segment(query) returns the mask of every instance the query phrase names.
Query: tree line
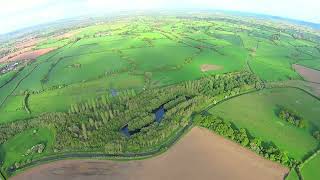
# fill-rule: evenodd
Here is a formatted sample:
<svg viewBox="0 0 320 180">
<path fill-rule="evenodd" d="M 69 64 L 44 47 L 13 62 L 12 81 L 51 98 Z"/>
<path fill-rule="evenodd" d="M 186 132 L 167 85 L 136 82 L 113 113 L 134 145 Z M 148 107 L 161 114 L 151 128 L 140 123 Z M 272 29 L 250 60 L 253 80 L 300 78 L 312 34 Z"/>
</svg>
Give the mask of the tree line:
<svg viewBox="0 0 320 180">
<path fill-rule="evenodd" d="M 241 145 L 250 149 L 256 153 L 268 159 L 282 164 L 289 167 L 293 167 L 297 165 L 298 162 L 293 158 L 289 156 L 287 152 L 278 148 L 276 145 L 265 142 L 261 139 L 257 137 L 252 137 L 246 129 L 242 128 L 238 129 L 235 125 L 219 117 L 214 116 L 210 114 L 208 115 L 198 115 L 196 121 L 199 126 L 204 127 L 235 142 Z"/>
<path fill-rule="evenodd" d="M 191 114 L 200 111 L 210 103 L 216 101 L 247 91 L 249 89 L 254 89 L 260 87 L 260 82 L 257 77 L 249 72 L 241 72 L 218 75 L 211 75 L 200 79 L 163 87 L 139 91 L 132 89 L 118 91 L 117 95 L 107 94 L 91 99 L 70 105 L 68 112 L 58 113 L 56 112 L 43 114 L 36 118 L 8 123 L 0 125 L 0 144 L 4 143 L 15 135 L 32 128 L 47 127 L 56 131 L 55 142 L 52 149 L 46 149 L 46 153 L 87 152 L 122 153 L 128 153 L 149 152 L 156 149 L 189 123 Z M 154 111 L 162 106 L 166 108 L 165 114 L 161 122 L 154 121 Z M 121 132 L 121 128 L 127 125 L 130 130 L 140 130 L 128 138 Z M 26 159 L 20 158 L 19 163 L 25 163 Z M 4 167 L 6 171 L 10 167 Z M 242 143 L 246 143 L 244 138 Z"/>
</svg>

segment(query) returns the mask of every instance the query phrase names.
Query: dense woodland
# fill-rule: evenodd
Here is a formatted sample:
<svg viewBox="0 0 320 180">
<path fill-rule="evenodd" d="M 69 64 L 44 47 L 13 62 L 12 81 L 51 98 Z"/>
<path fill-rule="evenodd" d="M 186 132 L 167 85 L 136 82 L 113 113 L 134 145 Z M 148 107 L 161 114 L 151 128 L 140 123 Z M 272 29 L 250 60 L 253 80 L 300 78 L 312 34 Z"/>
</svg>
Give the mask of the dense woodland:
<svg viewBox="0 0 320 180">
<path fill-rule="evenodd" d="M 248 72 L 239 72 L 229 74 L 208 76 L 197 80 L 182 83 L 161 88 L 150 89 L 139 92 L 133 90 L 127 90 L 119 91 L 116 96 L 108 94 L 99 97 L 75 104 L 71 105 L 69 111 L 64 113 L 47 113 L 33 119 L 4 124 L 0 124 L 0 131 L 3 132 L 0 137 L 0 143 L 3 144 L 10 138 L 19 133 L 33 128 L 46 127 L 54 129 L 56 134 L 54 148 L 46 150 L 50 153 L 85 152 L 101 152 L 113 154 L 124 153 L 150 152 L 156 149 L 164 142 L 174 136 L 177 131 L 187 126 L 191 119 L 191 115 L 198 112 L 211 103 L 215 103 L 232 96 L 258 88 L 263 86 L 256 76 Z M 165 107 L 165 114 L 161 122 L 156 122 L 154 111 L 160 107 Z M 120 130 L 127 125 L 130 131 L 140 130 L 129 137 L 124 135 Z M 23 165 L 31 160 L 23 159 L 18 163 Z M 13 169 L 17 167 L 12 166 Z"/>
<path fill-rule="evenodd" d="M 315 139 L 320 140 L 320 131 L 318 130 L 317 130 L 312 133 L 314 134 L 312 134 Z"/>
</svg>

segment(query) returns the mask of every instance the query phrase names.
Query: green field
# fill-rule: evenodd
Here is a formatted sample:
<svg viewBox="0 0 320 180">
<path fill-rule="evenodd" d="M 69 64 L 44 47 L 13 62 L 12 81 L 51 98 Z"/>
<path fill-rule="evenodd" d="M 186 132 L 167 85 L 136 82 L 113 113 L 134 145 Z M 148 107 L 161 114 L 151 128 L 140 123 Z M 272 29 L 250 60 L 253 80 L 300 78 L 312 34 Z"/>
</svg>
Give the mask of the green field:
<svg viewBox="0 0 320 180">
<path fill-rule="evenodd" d="M 68 38 L 66 39 L 50 39 L 43 42 L 41 42 L 37 45 L 36 49 L 54 48 L 58 48 L 62 47 L 67 44 L 68 44 L 70 40 Z"/>
<path fill-rule="evenodd" d="M 299 177 L 297 173 L 293 168 L 292 171 L 291 169 L 287 177 L 286 176 L 286 180 L 299 180 Z"/>
<path fill-rule="evenodd" d="M 318 60 L 311 60 L 299 61 L 298 64 L 311 68 L 318 70 L 320 70 L 320 59 Z"/>
<path fill-rule="evenodd" d="M 317 140 L 312 137 L 311 133 L 314 128 L 320 128 L 320 122 L 318 118 L 320 115 L 320 101 L 300 90 L 291 88 L 280 88 L 278 89 L 269 89 L 245 95 L 229 100 L 209 110 L 210 113 L 220 116 L 233 123 L 238 127 L 246 128 L 255 137 L 259 137 L 266 141 L 271 142 L 278 146 L 280 148 L 287 151 L 293 157 L 299 160 L 303 159 L 305 155 L 317 148 L 318 144 Z M 280 106 L 284 106 L 299 112 L 308 122 L 307 128 L 301 129 L 294 126 L 278 118 L 276 114 Z M 298 142 L 300 145 L 296 146 Z"/>
<path fill-rule="evenodd" d="M 302 169 L 302 175 L 304 179 L 309 180 L 314 180 L 318 179 L 318 178 L 320 175 L 319 169 L 320 163 L 320 157 L 318 152 L 318 155 L 317 155 L 311 160 L 304 165 Z"/>
<path fill-rule="evenodd" d="M 312 136 L 313 131 L 320 129 L 320 102 L 317 98 L 317 89 L 307 86 L 300 75 L 292 68 L 293 63 L 320 70 L 320 40 L 316 32 L 290 24 L 228 16 L 203 14 L 203 16 L 191 15 L 186 17 L 176 16 L 144 16 L 120 17 L 111 21 L 102 19 L 97 23 L 86 22 L 77 28 L 70 27 L 55 31 L 49 30 L 41 34 L 42 39 L 34 49 L 55 48 L 55 50 L 23 64 L 24 68 L 20 71 L 16 70 L 0 75 L 0 130 L 7 131 L 0 136 L 0 159 L 3 163 L 2 170 L 8 177 L 10 168 L 20 170 L 14 164 L 25 163 L 55 154 L 54 150 L 62 154 L 79 151 L 115 154 L 128 153 L 153 152 L 159 148 L 168 148 L 163 146 L 181 130 L 189 126 L 187 121 L 191 118 L 191 113 L 200 112 L 210 104 L 209 113 L 219 116 L 238 128 L 245 128 L 252 137 L 261 138 L 265 144 L 273 144 L 298 162 L 303 161 L 319 147 L 319 141 Z M 281 106 L 291 109 L 301 115 L 307 122 L 306 128 L 299 128 L 279 118 L 277 114 Z M 302 168 L 302 174 L 305 179 L 311 179 L 318 175 L 315 168 L 319 163 L 319 155 Z M 150 121 L 157 109 L 169 102 L 173 103 L 161 123 Z M 34 154 L 29 157 L 23 156 L 30 147 L 43 142 L 46 146 L 44 153 Z M 138 132 L 129 138 L 123 135 L 121 129 L 130 123 Z M 216 102 L 249 91 L 253 92 L 232 98 L 214 106 Z M 288 176 L 289 180 L 299 178 L 294 170 Z M 266 85 L 284 88 L 264 88 Z M 311 92 L 313 96 L 298 88 Z M 295 37 L 302 32 L 305 36 Z M 184 100 L 175 103 L 179 97 Z M 202 67 L 212 67 L 205 71 Z M 62 33 L 71 33 L 64 37 Z"/>
<path fill-rule="evenodd" d="M 4 162 L 3 166 L 8 166 L 14 163 L 18 158 L 21 162 L 40 156 L 37 154 L 32 154 L 25 156 L 26 151 L 29 149 L 33 146 L 40 143 L 45 144 L 45 148 L 44 153 L 48 152 L 48 151 L 53 145 L 55 137 L 55 133 L 51 130 L 46 128 L 38 128 L 36 129 L 31 129 L 22 133 L 15 135 L 13 138 L 1 145 L 2 155 L 1 153 L 1 158 Z"/>
</svg>

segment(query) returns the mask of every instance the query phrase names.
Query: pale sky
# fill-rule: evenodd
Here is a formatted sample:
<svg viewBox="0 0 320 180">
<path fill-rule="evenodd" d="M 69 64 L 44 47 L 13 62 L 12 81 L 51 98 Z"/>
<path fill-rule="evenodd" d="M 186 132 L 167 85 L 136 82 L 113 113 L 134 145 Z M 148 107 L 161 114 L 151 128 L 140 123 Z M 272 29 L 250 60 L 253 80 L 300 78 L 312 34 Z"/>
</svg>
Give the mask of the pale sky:
<svg viewBox="0 0 320 180">
<path fill-rule="evenodd" d="M 6 33 L 26 27 L 65 18 L 76 17 L 74 16 L 85 15 L 96 13 L 110 13 L 125 10 L 143 10 L 172 9 L 197 8 L 223 10 L 231 10 L 264 14 L 266 14 L 307 21 L 311 22 L 320 23 L 320 0 L 103 0 L 22 0 L 0 0 L 0 34 Z"/>
</svg>

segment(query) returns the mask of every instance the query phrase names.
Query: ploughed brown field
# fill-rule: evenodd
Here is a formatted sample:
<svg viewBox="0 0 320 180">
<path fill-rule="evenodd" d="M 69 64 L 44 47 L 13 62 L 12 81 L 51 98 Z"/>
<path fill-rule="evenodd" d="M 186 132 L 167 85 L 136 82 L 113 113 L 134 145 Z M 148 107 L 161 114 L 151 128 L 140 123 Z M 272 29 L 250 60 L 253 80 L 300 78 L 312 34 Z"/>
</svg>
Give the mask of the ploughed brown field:
<svg viewBox="0 0 320 180">
<path fill-rule="evenodd" d="M 296 71 L 307 81 L 316 83 L 320 83 L 320 71 L 313 69 L 305 67 L 300 65 L 294 64 L 293 66 Z"/>
<path fill-rule="evenodd" d="M 33 60 L 40 56 L 45 54 L 55 49 L 56 48 L 49 48 L 36 50 L 32 50 L 28 48 L 27 48 L 4 57 L 0 59 L 0 63 L 3 62 L 17 61 L 22 60 Z"/>
<path fill-rule="evenodd" d="M 63 160 L 42 165 L 35 167 L 13 177 L 12 180 L 38 180 L 42 179 L 51 180 L 61 179 L 74 180 L 102 179 L 113 180 L 192 180 L 220 180 L 224 179 L 231 180 L 235 179 L 240 180 L 256 179 L 263 180 L 281 180 L 288 173 L 288 169 L 278 164 L 265 159 L 246 149 L 237 144 L 222 137 L 214 134 L 208 130 L 195 127 L 176 144 L 163 154 L 149 159 L 133 161 L 88 160 Z"/>
</svg>

